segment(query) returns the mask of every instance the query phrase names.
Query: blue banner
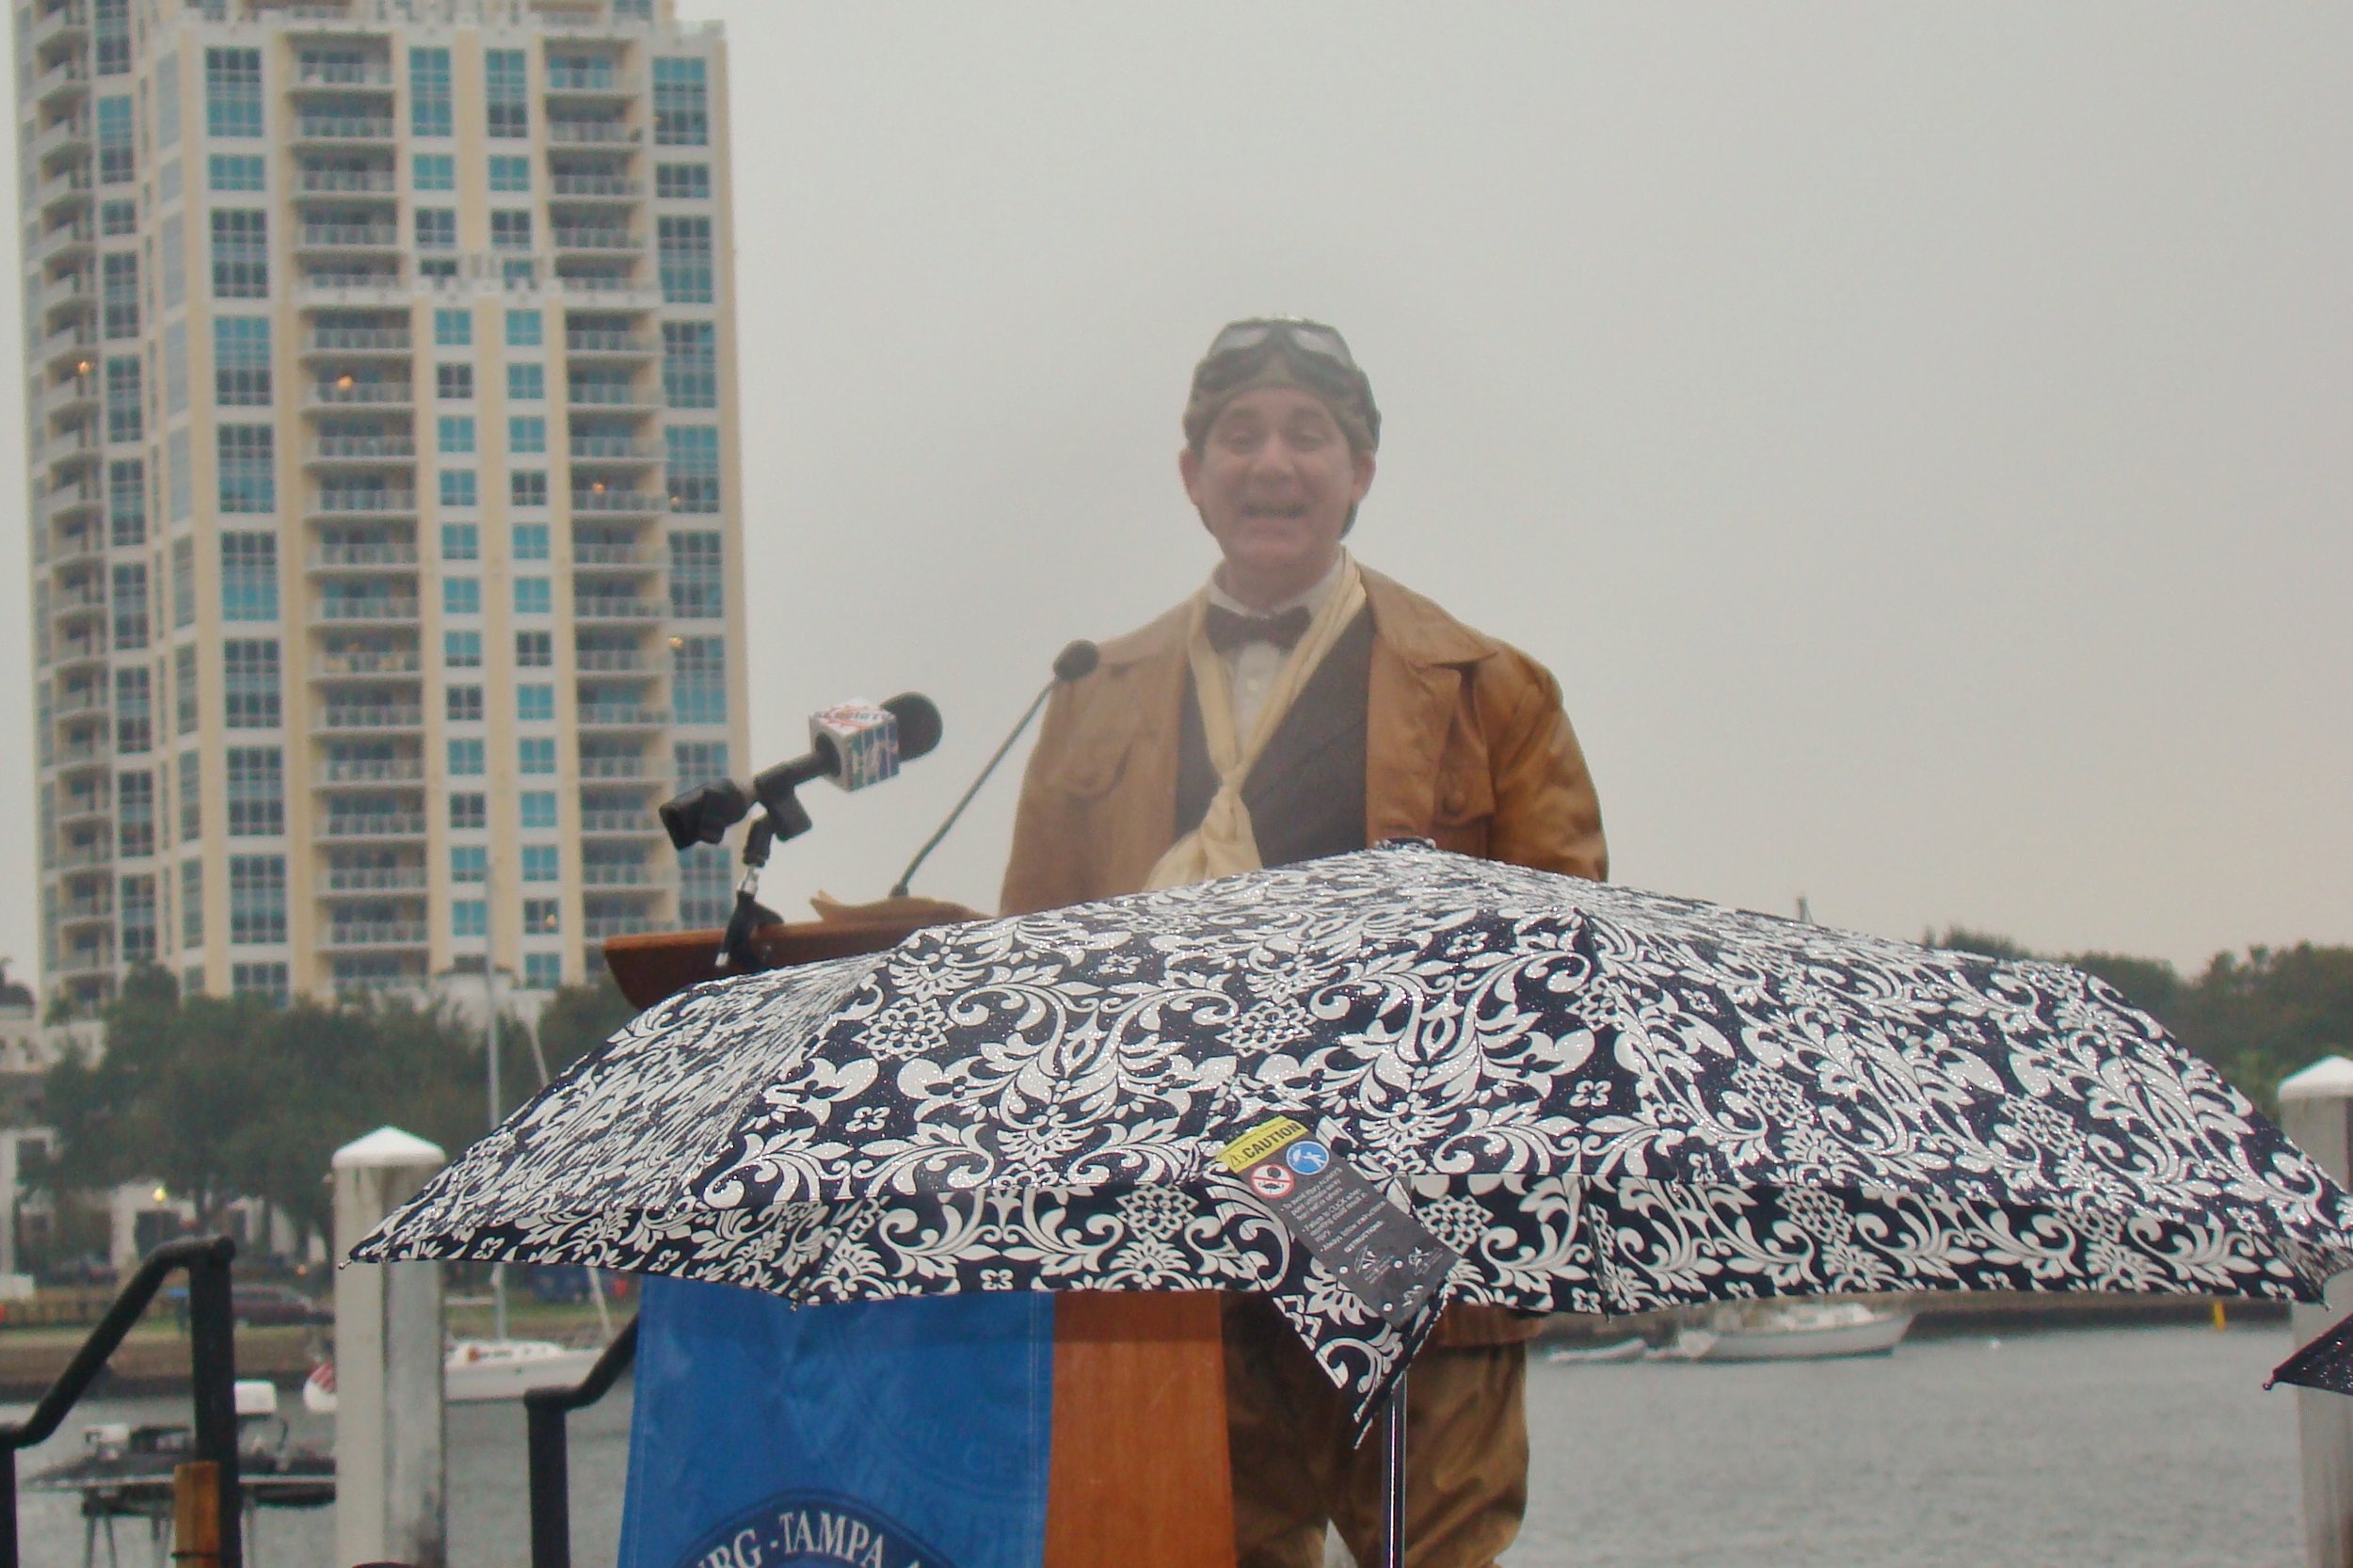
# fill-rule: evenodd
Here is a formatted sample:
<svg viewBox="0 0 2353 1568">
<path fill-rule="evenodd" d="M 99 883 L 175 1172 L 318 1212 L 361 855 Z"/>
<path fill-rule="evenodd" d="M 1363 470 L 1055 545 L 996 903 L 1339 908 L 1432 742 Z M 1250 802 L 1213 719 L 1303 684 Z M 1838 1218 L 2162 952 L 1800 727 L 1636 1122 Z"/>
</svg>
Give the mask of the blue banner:
<svg viewBox="0 0 2353 1568">
<path fill-rule="evenodd" d="M 1043 1555 L 1051 1422 L 1053 1309 L 1047 1294 L 968 1295 L 792 1309 L 775 1297 L 728 1287 L 648 1277 L 643 1286 L 620 1568 L 1039 1568 Z"/>
</svg>

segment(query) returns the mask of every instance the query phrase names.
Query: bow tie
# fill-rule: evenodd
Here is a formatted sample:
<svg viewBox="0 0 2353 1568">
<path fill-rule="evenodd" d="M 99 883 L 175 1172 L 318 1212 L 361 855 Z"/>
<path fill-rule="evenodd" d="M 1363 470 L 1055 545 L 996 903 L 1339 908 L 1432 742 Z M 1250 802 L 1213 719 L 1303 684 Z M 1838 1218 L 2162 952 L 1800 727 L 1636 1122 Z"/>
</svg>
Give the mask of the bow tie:
<svg viewBox="0 0 2353 1568">
<path fill-rule="evenodd" d="M 1277 614 L 1259 616 L 1242 614 L 1213 603 L 1207 607 L 1204 630 L 1210 646 L 1221 654 L 1231 654 L 1253 643 L 1268 643 L 1287 652 L 1296 647 L 1311 622 L 1312 613 L 1305 604 Z"/>
</svg>

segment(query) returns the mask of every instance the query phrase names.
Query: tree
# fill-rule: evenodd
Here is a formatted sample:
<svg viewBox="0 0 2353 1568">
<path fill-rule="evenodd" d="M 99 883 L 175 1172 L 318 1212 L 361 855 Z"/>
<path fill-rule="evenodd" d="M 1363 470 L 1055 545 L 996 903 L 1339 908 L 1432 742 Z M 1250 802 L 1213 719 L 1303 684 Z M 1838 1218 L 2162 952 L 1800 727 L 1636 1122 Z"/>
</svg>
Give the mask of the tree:
<svg viewBox="0 0 2353 1568">
<path fill-rule="evenodd" d="M 560 987 L 551 998 L 538 1018 L 537 1038 L 550 1072 L 558 1074 L 606 1040 L 637 1015 L 638 1010 L 627 1000 L 609 973 L 600 972 L 588 982 Z"/>
</svg>

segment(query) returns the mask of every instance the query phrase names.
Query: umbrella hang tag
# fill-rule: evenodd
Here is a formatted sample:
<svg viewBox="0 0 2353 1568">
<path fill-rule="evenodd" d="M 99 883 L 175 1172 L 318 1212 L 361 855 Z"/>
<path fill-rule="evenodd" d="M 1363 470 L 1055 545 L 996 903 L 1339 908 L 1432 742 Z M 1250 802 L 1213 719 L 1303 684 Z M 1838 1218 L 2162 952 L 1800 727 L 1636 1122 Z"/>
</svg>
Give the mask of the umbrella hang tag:
<svg viewBox="0 0 2353 1568">
<path fill-rule="evenodd" d="M 1460 1257 L 1410 1213 L 1388 1201 L 1378 1189 L 1297 1119 L 1280 1115 L 1257 1124 L 1219 1151 L 1218 1160 L 1242 1182 L 1257 1202 L 1274 1215 L 1305 1251 L 1386 1322 L 1401 1329 L 1414 1321 L 1434 1300 Z"/>
</svg>

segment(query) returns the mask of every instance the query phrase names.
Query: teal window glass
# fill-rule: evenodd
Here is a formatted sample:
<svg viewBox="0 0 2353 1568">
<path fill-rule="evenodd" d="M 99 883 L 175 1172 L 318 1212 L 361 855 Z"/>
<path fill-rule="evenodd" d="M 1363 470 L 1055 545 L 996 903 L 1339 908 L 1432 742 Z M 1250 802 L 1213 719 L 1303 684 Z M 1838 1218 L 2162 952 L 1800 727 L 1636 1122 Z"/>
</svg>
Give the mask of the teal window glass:
<svg viewBox="0 0 2353 1568">
<path fill-rule="evenodd" d="M 450 522 L 441 524 L 441 558 L 446 561 L 472 561 L 478 558 L 478 533 L 477 524 Z"/>
<path fill-rule="evenodd" d="M 479 845 L 456 845 L 451 847 L 451 880 L 457 883 L 482 883 L 488 879 L 487 847 Z"/>
<path fill-rule="evenodd" d="M 450 52 L 446 47 L 412 48 L 409 52 L 410 98 L 413 134 L 422 136 L 448 136 L 453 131 Z"/>
<path fill-rule="evenodd" d="M 472 344 L 472 312 L 464 309 L 437 309 L 434 313 L 435 344 L 443 346 L 466 346 Z"/>
<path fill-rule="evenodd" d="M 514 608 L 517 615 L 545 615 L 552 613 L 552 592 L 551 580 L 543 577 L 518 577 L 514 583 Z"/>
<path fill-rule="evenodd" d="M 448 615 L 478 615 L 481 610 L 481 586 L 479 579 L 469 577 L 443 578 L 443 612 Z"/>
<path fill-rule="evenodd" d="M 414 155 L 412 166 L 412 184 L 417 191 L 452 191 L 456 189 L 455 160 L 450 154 L 420 153 Z"/>
<path fill-rule="evenodd" d="M 546 450 L 546 423 L 542 416 L 511 416 L 509 420 L 509 449 L 512 454 L 543 454 Z"/>
<path fill-rule="evenodd" d="M 476 668 L 482 664 L 482 639 L 479 631 L 449 631 L 444 633 L 444 665 L 453 668 Z"/>
<path fill-rule="evenodd" d="M 513 552 L 515 559 L 526 561 L 544 561 L 550 558 L 550 529 L 545 523 L 519 523 L 512 526 Z"/>
<path fill-rule="evenodd" d="M 552 829 L 558 825 L 557 794 L 551 791 L 525 791 L 520 792 L 519 800 L 520 824 L 523 828 Z"/>
<path fill-rule="evenodd" d="M 478 504 L 476 470 L 442 470 L 439 478 L 440 502 L 442 505 L 471 507 Z"/>
<path fill-rule="evenodd" d="M 494 192 L 521 193 L 531 190 L 529 157 L 514 155 L 492 155 L 488 161 L 489 189 Z"/>
<path fill-rule="evenodd" d="M 484 743 L 480 738 L 454 738 L 447 741 L 448 772 L 455 776 L 472 776 L 483 775 L 486 769 Z"/>
<path fill-rule="evenodd" d="M 552 737 L 525 737 L 519 741 L 519 764 L 520 773 L 527 776 L 553 775 L 556 767 L 555 758 L 556 741 Z"/>
<path fill-rule="evenodd" d="M 475 450 L 475 424 L 472 416 L 440 416 L 438 420 L 438 451 L 447 455 L 472 454 Z"/>
<path fill-rule="evenodd" d="M 209 188 L 216 192 L 257 192 L 264 189 L 264 159 L 262 155 L 216 154 L 209 156 Z"/>
<path fill-rule="evenodd" d="M 545 366 L 535 364 L 515 364 L 507 366 L 507 395 L 510 401 L 543 400 L 545 396 Z"/>
<path fill-rule="evenodd" d="M 519 722 L 552 722 L 554 717 L 554 687 L 545 683 L 527 683 L 517 686 L 517 711 Z"/>
<path fill-rule="evenodd" d="M 480 937 L 487 935 L 488 921 L 488 902 L 481 900 L 458 900 L 452 903 L 452 936 L 457 937 Z"/>
<path fill-rule="evenodd" d="M 205 84 L 208 134 L 216 137 L 258 137 L 263 136 L 262 65 L 260 50 L 246 48 L 208 48 L 205 52 Z"/>
<path fill-rule="evenodd" d="M 560 881 L 560 854 L 556 845 L 526 845 L 521 848 L 522 880 L 527 883 Z"/>
<path fill-rule="evenodd" d="M 543 343 L 542 313 L 536 310 L 507 310 L 505 313 L 505 341 L 508 346 L 519 347 L 538 346 Z"/>
</svg>

